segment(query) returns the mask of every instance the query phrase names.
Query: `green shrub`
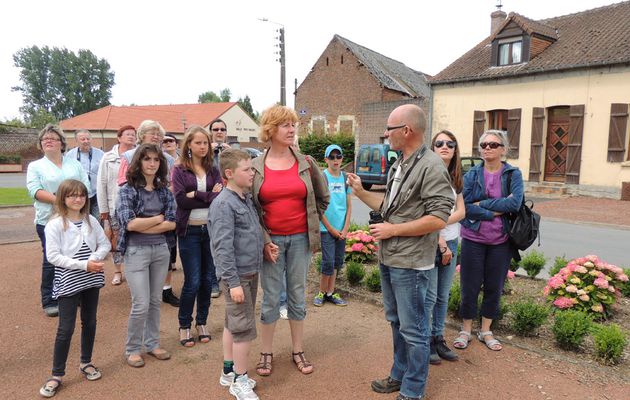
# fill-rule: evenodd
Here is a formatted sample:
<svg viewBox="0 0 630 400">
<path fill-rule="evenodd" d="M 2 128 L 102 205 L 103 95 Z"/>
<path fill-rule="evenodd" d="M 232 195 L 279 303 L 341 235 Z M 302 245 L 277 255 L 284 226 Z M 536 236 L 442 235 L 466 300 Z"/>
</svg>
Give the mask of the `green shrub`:
<svg viewBox="0 0 630 400">
<path fill-rule="evenodd" d="M 346 277 L 348 281 L 351 285 L 358 285 L 362 281 L 365 276 L 365 269 L 362 264 L 355 262 L 351 261 L 347 263 L 346 270 Z"/>
<path fill-rule="evenodd" d="M 343 150 L 343 164 L 355 161 L 354 160 L 355 147 L 354 136 L 351 134 L 341 134 L 325 135 L 310 134 L 306 135 L 299 135 L 299 141 L 300 151 L 304 154 L 308 154 L 314 158 L 319 162 L 323 162 L 326 147 L 331 144 L 338 144 Z"/>
<path fill-rule="evenodd" d="M 566 266 L 570 260 L 566 259 L 565 256 L 556 256 L 554 260 L 554 264 L 552 268 L 551 268 L 549 272 L 549 276 L 553 276 L 557 274 L 560 270 Z"/>
<path fill-rule="evenodd" d="M 313 258 L 313 262 L 319 274 L 320 273 L 321 273 L 322 255 L 321 253 L 317 253 Z"/>
<path fill-rule="evenodd" d="M 450 289 L 448 304 L 447 308 L 453 315 L 457 315 L 460 306 L 461 300 L 461 290 L 460 292 L 461 287 L 459 281 L 453 281 L 452 285 Z"/>
<path fill-rule="evenodd" d="M 369 290 L 373 292 L 379 292 L 381 291 L 381 287 L 380 270 L 375 268 L 371 272 L 366 279 L 366 284 Z"/>
<path fill-rule="evenodd" d="M 20 164 L 21 162 L 21 156 L 19 155 L 9 154 L 11 155 L 0 155 L 0 164 Z"/>
<path fill-rule="evenodd" d="M 611 364 L 617 364 L 622 358 L 624 349 L 628 342 L 626 335 L 617 324 L 613 324 L 606 326 L 598 326 L 594 331 L 594 342 L 596 355 L 605 362 Z"/>
<path fill-rule="evenodd" d="M 517 271 L 520 266 L 520 261 L 518 261 L 513 258 L 512 258 L 510 262 L 510 265 L 509 270 L 515 272 Z"/>
<path fill-rule="evenodd" d="M 630 297 L 630 281 L 626 281 L 621 284 L 619 288 L 623 296 Z M 624 268 L 624 271 L 625 275 L 630 277 L 630 268 Z"/>
<path fill-rule="evenodd" d="M 543 253 L 533 250 L 527 254 L 521 259 L 520 265 L 527 273 L 529 277 L 534 277 L 539 274 L 542 269 L 546 263 L 546 259 Z"/>
<path fill-rule="evenodd" d="M 546 321 L 549 314 L 549 308 L 546 306 L 540 305 L 530 300 L 513 303 L 510 307 L 512 318 L 511 328 L 517 333 L 523 335 L 533 335 Z"/>
<path fill-rule="evenodd" d="M 561 348 L 572 350 L 579 348 L 592 325 L 592 320 L 590 316 L 584 312 L 573 310 L 566 310 L 568 311 L 557 312 L 556 315 L 554 324 L 552 328 L 556 341 Z"/>
<path fill-rule="evenodd" d="M 369 231 L 369 225 L 367 224 L 359 224 L 353 221 L 351 221 L 349 227 L 348 232 L 359 231 Z"/>
</svg>

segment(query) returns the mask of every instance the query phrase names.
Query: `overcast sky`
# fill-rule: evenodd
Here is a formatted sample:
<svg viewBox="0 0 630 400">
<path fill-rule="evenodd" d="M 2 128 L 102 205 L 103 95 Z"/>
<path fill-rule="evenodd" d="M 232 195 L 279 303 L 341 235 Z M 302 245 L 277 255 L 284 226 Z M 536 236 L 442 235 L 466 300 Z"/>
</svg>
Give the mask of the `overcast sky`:
<svg viewBox="0 0 630 400">
<path fill-rule="evenodd" d="M 224 88 L 231 89 L 233 101 L 248 94 L 256 111 L 261 111 L 279 100 L 280 67 L 274 46 L 278 24 L 262 22 L 257 18 L 266 18 L 285 26 L 287 98 L 288 105 L 292 106 L 295 78 L 300 85 L 335 33 L 414 68 L 433 76 L 490 34 L 490 12 L 495 10 L 496 0 L 408 0 L 370 1 L 318 0 L 314 1 L 228 0 L 170 0 L 110 0 L 105 2 L 65 0 L 44 1 L 14 0 L 3 3 L 3 19 L 0 25 L 0 120 L 19 116 L 21 95 L 10 88 L 19 84 L 19 71 L 13 64 L 12 55 L 21 48 L 34 45 L 64 47 L 70 50 L 89 49 L 98 57 L 107 59 L 115 76 L 111 104 L 129 105 L 196 103 L 199 94 L 211 90 L 217 93 Z M 618 2 L 614 0 L 503 0 L 503 10 L 508 13 L 513 11 L 536 20 L 568 14 Z"/>
</svg>

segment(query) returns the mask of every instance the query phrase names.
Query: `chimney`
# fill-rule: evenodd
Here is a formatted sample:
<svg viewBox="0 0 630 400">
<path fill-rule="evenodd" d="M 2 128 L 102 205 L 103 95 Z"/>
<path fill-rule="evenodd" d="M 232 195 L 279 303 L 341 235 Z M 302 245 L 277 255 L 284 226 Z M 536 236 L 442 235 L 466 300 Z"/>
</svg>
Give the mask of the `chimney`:
<svg viewBox="0 0 630 400">
<path fill-rule="evenodd" d="M 501 1 L 499 0 L 497 6 L 497 10 L 491 13 L 491 34 L 495 32 L 500 25 L 504 22 L 507 17 L 507 14 L 503 11 L 501 10 L 502 6 Z"/>
</svg>

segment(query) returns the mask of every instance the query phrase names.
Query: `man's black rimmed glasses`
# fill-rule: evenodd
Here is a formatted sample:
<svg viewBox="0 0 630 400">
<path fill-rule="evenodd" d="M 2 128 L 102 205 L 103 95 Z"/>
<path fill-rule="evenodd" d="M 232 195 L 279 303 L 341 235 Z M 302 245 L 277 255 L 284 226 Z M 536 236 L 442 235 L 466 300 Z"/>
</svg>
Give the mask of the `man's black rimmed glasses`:
<svg viewBox="0 0 630 400">
<path fill-rule="evenodd" d="M 402 128 L 406 126 L 406 124 L 401 124 L 403 125 L 393 126 L 386 126 L 386 131 L 390 131 L 395 129 Z"/>
</svg>

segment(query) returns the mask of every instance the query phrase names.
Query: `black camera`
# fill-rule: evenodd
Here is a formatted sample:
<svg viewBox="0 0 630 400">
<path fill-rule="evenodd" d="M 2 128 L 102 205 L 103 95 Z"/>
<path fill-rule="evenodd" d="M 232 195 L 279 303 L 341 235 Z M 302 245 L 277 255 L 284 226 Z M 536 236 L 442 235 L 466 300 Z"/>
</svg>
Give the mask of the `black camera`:
<svg viewBox="0 0 630 400">
<path fill-rule="evenodd" d="M 374 224 L 383 223 L 384 221 L 383 217 L 381 213 L 377 211 L 370 211 L 369 214 L 370 218 L 368 223 L 371 225 Z"/>
</svg>

